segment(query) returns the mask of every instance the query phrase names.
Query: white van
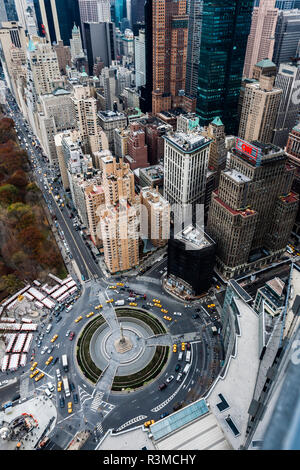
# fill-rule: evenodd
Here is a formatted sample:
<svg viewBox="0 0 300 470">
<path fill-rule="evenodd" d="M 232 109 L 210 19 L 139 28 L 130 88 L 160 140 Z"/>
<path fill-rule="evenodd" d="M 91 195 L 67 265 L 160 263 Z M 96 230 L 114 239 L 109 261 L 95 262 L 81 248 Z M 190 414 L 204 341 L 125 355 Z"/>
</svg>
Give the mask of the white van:
<svg viewBox="0 0 300 470">
<path fill-rule="evenodd" d="M 52 323 L 49 323 L 46 329 L 46 333 L 49 333 L 50 332 L 52 327 Z"/>
<path fill-rule="evenodd" d="M 191 364 L 186 364 L 183 370 L 183 374 L 187 374 L 191 366 Z"/>
<path fill-rule="evenodd" d="M 184 352 L 180 351 L 178 357 L 178 361 L 181 361 L 183 357 L 183 353 Z"/>
<path fill-rule="evenodd" d="M 47 388 L 45 389 L 45 393 L 49 399 L 50 397 L 51 399 L 52 395 L 49 389 Z"/>
<path fill-rule="evenodd" d="M 47 383 L 48 389 L 51 391 L 49 392 L 53 392 L 55 388 L 53 384 L 50 382 Z"/>
<path fill-rule="evenodd" d="M 61 374 L 60 369 L 56 369 L 56 371 L 57 379 L 60 380 L 61 378 Z"/>
</svg>

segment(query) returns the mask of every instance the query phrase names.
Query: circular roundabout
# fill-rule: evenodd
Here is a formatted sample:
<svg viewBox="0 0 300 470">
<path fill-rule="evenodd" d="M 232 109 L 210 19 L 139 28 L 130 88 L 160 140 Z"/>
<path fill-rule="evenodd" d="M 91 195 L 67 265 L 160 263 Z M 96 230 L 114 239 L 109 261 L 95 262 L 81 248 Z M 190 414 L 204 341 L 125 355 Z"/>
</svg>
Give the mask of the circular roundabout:
<svg viewBox="0 0 300 470">
<path fill-rule="evenodd" d="M 116 308 L 117 322 L 112 322 L 112 327 L 101 314 L 88 323 L 81 332 L 77 345 L 77 363 L 86 378 L 95 384 L 113 361 L 116 368 L 116 372 L 112 386 L 112 391 L 119 391 L 136 389 L 145 385 L 159 375 L 167 362 L 170 346 L 154 345 L 150 338 L 167 333 L 163 324 L 146 310 L 127 307 Z"/>
</svg>

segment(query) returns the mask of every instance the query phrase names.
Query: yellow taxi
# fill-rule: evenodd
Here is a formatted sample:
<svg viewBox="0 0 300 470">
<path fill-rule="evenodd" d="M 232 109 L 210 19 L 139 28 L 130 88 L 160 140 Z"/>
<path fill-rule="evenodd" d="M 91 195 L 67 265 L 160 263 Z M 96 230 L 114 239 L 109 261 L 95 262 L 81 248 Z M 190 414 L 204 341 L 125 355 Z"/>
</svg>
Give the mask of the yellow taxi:
<svg viewBox="0 0 300 470">
<path fill-rule="evenodd" d="M 42 371 L 35 379 L 36 383 L 37 382 L 44 377 L 44 373 Z"/>
<path fill-rule="evenodd" d="M 36 367 L 38 363 L 36 362 L 34 362 L 31 367 L 30 370 L 33 371 Z"/>
<path fill-rule="evenodd" d="M 36 376 L 40 371 L 37 369 L 31 374 L 30 373 L 30 378 L 32 378 Z"/>
<path fill-rule="evenodd" d="M 58 334 L 55 334 L 51 340 L 52 343 L 55 342 L 58 337 Z"/>
<path fill-rule="evenodd" d="M 104 307 L 102 306 L 104 305 L 100 304 L 94 308 L 97 310 Z"/>
<path fill-rule="evenodd" d="M 220 286 L 218 285 L 215 286 L 217 287 L 215 288 L 220 289 Z"/>
<path fill-rule="evenodd" d="M 168 321 L 172 321 L 172 318 L 168 316 L 164 316 L 163 318 Z"/>
<path fill-rule="evenodd" d="M 157 303 L 154 303 L 154 307 L 155 306 L 159 308 L 162 308 L 162 305 Z"/>
<path fill-rule="evenodd" d="M 153 302 L 156 303 L 160 303 L 160 300 L 156 299 L 153 299 Z"/>
<path fill-rule="evenodd" d="M 89 313 L 86 315 L 86 318 L 89 318 L 94 315 L 94 312 L 93 311 Z"/>
<path fill-rule="evenodd" d="M 176 353 L 177 351 L 177 346 L 175 343 L 173 346 L 173 352 Z"/>
<path fill-rule="evenodd" d="M 110 299 L 106 300 L 106 303 L 110 303 L 114 302 L 114 299 Z"/>
<path fill-rule="evenodd" d="M 46 362 L 44 363 L 47 365 L 48 365 L 52 362 L 53 358 L 53 356 L 50 356 Z"/>
<path fill-rule="evenodd" d="M 144 427 L 148 428 L 149 426 L 155 423 L 155 420 L 150 420 L 144 423 Z"/>
<path fill-rule="evenodd" d="M 68 408 L 68 412 L 69 414 L 72 413 L 72 402 L 68 402 L 68 406 L 67 404 Z"/>
<path fill-rule="evenodd" d="M 181 350 L 184 351 L 185 349 L 185 343 L 183 343 L 185 342 L 181 343 Z"/>
<path fill-rule="evenodd" d="M 80 316 L 75 319 L 75 323 L 77 323 L 83 319 L 83 318 L 84 317 Z"/>
<path fill-rule="evenodd" d="M 118 286 L 119 286 L 123 287 L 124 285 L 124 283 L 120 282 L 115 284 Z"/>
<path fill-rule="evenodd" d="M 60 392 L 61 392 L 62 388 L 62 381 L 59 381 L 57 385 L 57 391 Z"/>
<path fill-rule="evenodd" d="M 135 306 L 136 308 L 137 304 L 138 303 L 133 302 L 130 302 L 129 305 L 130 306 Z"/>
<path fill-rule="evenodd" d="M 164 309 L 161 309 L 161 312 L 164 313 L 168 313 L 168 310 Z"/>
<path fill-rule="evenodd" d="M 116 289 L 116 286 L 109 286 L 109 289 Z"/>
</svg>

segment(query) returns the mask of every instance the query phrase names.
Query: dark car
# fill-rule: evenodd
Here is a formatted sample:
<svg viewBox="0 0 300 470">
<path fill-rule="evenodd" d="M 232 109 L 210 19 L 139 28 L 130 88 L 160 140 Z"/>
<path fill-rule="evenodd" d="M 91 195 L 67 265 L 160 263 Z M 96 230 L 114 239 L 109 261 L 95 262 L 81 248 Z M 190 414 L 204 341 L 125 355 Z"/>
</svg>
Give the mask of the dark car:
<svg viewBox="0 0 300 470">
<path fill-rule="evenodd" d="M 173 410 L 176 411 L 180 409 L 181 407 L 182 409 L 182 404 L 178 402 L 173 406 Z"/>
<path fill-rule="evenodd" d="M 62 319 L 61 315 L 60 317 L 57 317 L 56 322 L 57 323 L 61 321 Z"/>
<path fill-rule="evenodd" d="M 60 400 L 60 408 L 64 408 L 65 404 L 64 396 L 63 398 L 61 395 Z"/>
<path fill-rule="evenodd" d="M 181 368 L 180 364 L 177 364 L 175 368 L 175 372 L 178 372 Z"/>
<path fill-rule="evenodd" d="M 192 349 L 191 348 L 191 345 L 188 341 L 186 344 L 187 351 L 188 350 Z"/>
<path fill-rule="evenodd" d="M 74 404 L 77 404 L 78 402 L 78 396 L 75 392 L 73 395 Z"/>
<path fill-rule="evenodd" d="M 20 399 L 20 394 L 16 394 L 12 399 L 12 401 L 16 401 Z"/>
<path fill-rule="evenodd" d="M 162 419 L 170 414 L 166 412 L 160 415 L 160 419 Z"/>
<path fill-rule="evenodd" d="M 70 389 L 71 391 L 75 390 L 75 387 L 73 383 L 71 381 L 70 384 Z"/>
<path fill-rule="evenodd" d="M 161 383 L 163 384 L 159 385 L 159 390 L 162 390 L 166 388 L 167 386 L 167 384 L 165 383 Z"/>
<path fill-rule="evenodd" d="M 56 364 L 59 359 L 60 358 L 56 357 L 53 362 L 53 365 Z"/>
<path fill-rule="evenodd" d="M 199 314 L 194 314 L 193 313 L 192 318 L 195 319 L 199 318 Z"/>
</svg>

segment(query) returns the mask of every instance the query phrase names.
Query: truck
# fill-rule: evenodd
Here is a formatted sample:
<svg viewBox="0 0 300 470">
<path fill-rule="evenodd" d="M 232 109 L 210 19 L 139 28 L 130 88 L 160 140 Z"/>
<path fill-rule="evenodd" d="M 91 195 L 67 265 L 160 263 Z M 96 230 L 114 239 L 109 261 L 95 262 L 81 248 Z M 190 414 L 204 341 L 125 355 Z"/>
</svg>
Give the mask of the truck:
<svg viewBox="0 0 300 470">
<path fill-rule="evenodd" d="M 71 395 L 70 391 L 68 378 L 65 375 L 62 379 L 65 393 L 65 396 L 68 397 Z"/>
<path fill-rule="evenodd" d="M 191 351 L 187 350 L 189 351 L 186 351 L 186 360 L 185 358 L 186 362 L 190 362 L 191 358 Z"/>
<path fill-rule="evenodd" d="M 68 359 L 66 354 L 63 354 L 62 357 L 62 365 L 65 372 L 68 372 L 69 369 L 68 364 Z"/>
<path fill-rule="evenodd" d="M 183 370 L 183 374 L 187 374 L 191 366 L 191 364 L 189 363 L 187 364 L 186 364 Z"/>
<path fill-rule="evenodd" d="M 124 300 L 119 300 L 115 302 L 115 305 L 118 306 L 122 306 L 126 303 L 125 302 Z"/>
</svg>

